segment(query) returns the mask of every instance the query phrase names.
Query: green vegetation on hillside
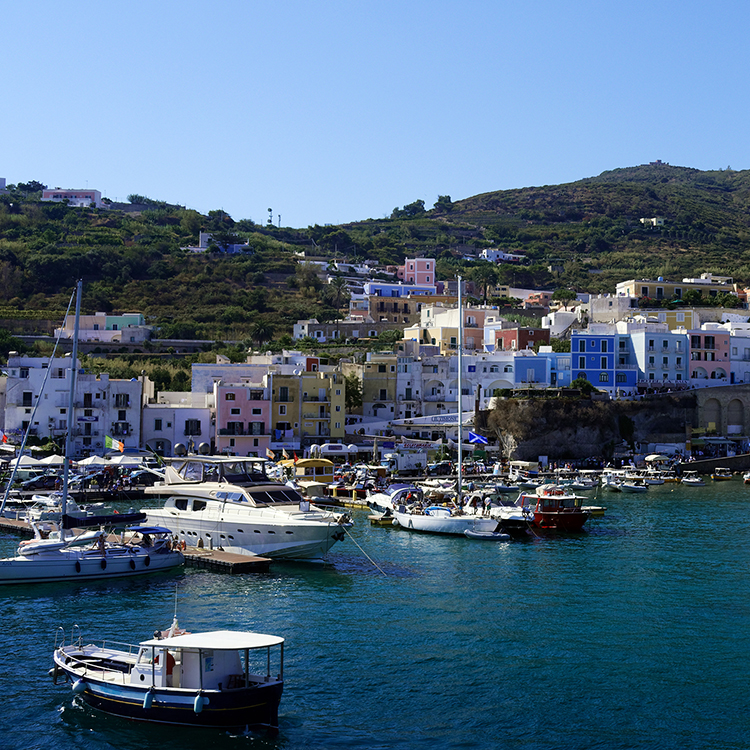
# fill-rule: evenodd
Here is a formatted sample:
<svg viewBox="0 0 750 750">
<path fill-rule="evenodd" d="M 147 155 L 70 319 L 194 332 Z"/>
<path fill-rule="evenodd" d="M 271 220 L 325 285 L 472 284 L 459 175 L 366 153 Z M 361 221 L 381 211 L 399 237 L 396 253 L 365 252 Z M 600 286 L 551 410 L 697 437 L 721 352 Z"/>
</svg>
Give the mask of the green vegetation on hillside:
<svg viewBox="0 0 750 750">
<path fill-rule="evenodd" d="M 40 202 L 42 183 L 32 181 L 12 186 L 0 199 L 0 308 L 30 319 L 52 317 L 65 309 L 70 291 L 79 277 L 84 279 L 84 312 L 142 312 L 162 337 L 245 342 L 267 348 L 287 337 L 297 319 L 333 320 L 346 314 L 348 295 L 342 281 L 326 286 L 300 253 L 325 259 L 374 260 L 391 266 L 418 255 L 436 257 L 439 280 L 461 274 L 475 282 L 477 296 L 502 305 L 490 295 L 492 284 L 562 290 L 613 292 L 617 282 L 629 278 L 681 278 L 711 272 L 750 282 L 750 171 L 721 170 L 713 172 L 656 164 L 610 171 L 575 183 L 493 192 L 458 201 L 445 194 L 428 210 L 422 198 L 395 210 L 390 218 L 348 224 L 291 229 L 257 225 L 246 219 L 236 221 L 222 210 L 207 215 L 132 193 L 130 205 L 94 210 Z M 486 246 L 525 254 L 526 262 L 495 265 L 476 260 L 477 252 Z M 210 253 L 194 254 L 182 248 L 197 245 L 200 230 L 214 234 Z M 228 255 L 222 248 L 247 240 L 248 251 Z M 664 217 L 664 226 L 643 225 L 641 218 Z"/>
</svg>

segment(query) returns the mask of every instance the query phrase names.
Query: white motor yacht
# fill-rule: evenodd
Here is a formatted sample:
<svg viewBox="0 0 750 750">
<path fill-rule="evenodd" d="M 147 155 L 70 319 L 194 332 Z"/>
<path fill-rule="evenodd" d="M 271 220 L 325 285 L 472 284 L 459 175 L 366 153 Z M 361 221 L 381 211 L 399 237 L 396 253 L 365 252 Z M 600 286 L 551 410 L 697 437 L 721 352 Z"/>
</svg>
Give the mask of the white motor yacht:
<svg viewBox="0 0 750 750">
<path fill-rule="evenodd" d="M 265 472 L 266 459 L 250 457 L 203 456 L 190 455 L 173 459 L 165 469 L 164 481 L 144 490 L 148 495 L 167 496 L 162 508 L 144 508 L 150 523 L 168 526 L 188 546 L 220 549 L 231 553 L 275 558 L 320 560 L 336 542 L 344 539 L 348 528 L 352 525 L 349 515 L 325 510 L 313 505 L 295 489 L 270 479 Z"/>
</svg>

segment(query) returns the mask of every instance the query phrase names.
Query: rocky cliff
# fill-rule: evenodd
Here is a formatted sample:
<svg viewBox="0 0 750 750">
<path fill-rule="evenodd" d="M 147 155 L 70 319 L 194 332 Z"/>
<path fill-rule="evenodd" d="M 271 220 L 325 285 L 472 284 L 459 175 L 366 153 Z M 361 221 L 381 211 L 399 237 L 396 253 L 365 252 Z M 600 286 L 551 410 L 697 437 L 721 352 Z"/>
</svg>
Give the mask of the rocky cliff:
<svg viewBox="0 0 750 750">
<path fill-rule="evenodd" d="M 641 442 L 681 442 L 685 440 L 687 426 L 693 425 L 696 415 L 696 398 L 694 392 L 689 391 L 684 393 L 665 395 L 637 401 L 607 401 L 561 398 L 504 399 L 499 401 L 495 409 L 484 413 L 487 429 L 496 433 L 507 458 L 508 450 L 512 450 L 512 458 L 523 460 L 536 460 L 539 455 L 546 455 L 551 460 L 578 459 L 593 456 L 611 456 L 615 447 L 625 442 L 630 445 Z"/>
</svg>

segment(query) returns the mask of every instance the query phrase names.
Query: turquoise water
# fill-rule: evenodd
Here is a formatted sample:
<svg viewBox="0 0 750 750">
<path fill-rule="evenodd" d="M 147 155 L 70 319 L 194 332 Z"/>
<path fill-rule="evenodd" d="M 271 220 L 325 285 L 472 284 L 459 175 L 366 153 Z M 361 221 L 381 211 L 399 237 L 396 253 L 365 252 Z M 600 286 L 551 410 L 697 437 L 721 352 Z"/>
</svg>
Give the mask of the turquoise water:
<svg viewBox="0 0 750 750">
<path fill-rule="evenodd" d="M 608 506 L 606 517 L 589 521 L 587 533 L 500 544 L 431 536 L 369 526 L 364 512 L 355 514 L 354 538 L 388 575 L 377 570 L 350 539 L 335 547 L 331 567 L 275 564 L 269 574 L 232 577 L 193 569 L 128 581 L 0 589 L 3 630 L 0 669 L 5 695 L 0 732 L 1 749 L 83 750 L 199 747 L 209 743 L 216 748 L 505 748 L 518 750 L 557 748 L 750 748 L 750 711 L 748 707 L 750 490 L 737 479 L 699 489 L 665 485 L 644 495 L 605 494 L 595 502 Z M 285 690 L 280 708 L 280 736 L 231 736 L 211 730 L 192 730 L 130 722 L 100 714 L 73 699 L 69 686 L 53 686 L 48 676 L 56 626 L 80 625 L 86 637 L 141 641 L 171 622 L 176 589 L 180 625 L 194 631 L 219 628 L 252 629 L 286 637 Z M 0 537 L 0 555 L 12 554 L 18 539 Z"/>
</svg>

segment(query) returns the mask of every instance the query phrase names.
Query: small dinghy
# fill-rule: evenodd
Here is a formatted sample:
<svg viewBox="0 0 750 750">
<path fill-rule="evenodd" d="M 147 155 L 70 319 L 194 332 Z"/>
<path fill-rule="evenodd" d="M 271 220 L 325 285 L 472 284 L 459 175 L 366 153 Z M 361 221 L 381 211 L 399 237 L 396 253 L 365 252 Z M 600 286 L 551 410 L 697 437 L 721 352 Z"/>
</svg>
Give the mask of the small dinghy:
<svg viewBox="0 0 750 750">
<path fill-rule="evenodd" d="M 509 534 L 497 531 L 478 531 L 470 529 L 465 529 L 464 534 L 467 538 L 480 540 L 493 541 L 510 541 L 511 538 Z"/>
</svg>

